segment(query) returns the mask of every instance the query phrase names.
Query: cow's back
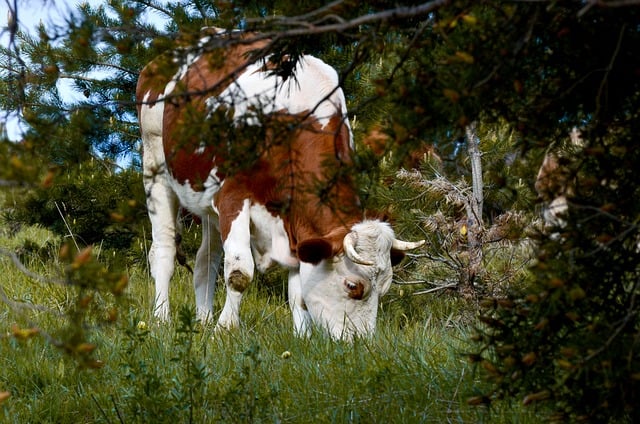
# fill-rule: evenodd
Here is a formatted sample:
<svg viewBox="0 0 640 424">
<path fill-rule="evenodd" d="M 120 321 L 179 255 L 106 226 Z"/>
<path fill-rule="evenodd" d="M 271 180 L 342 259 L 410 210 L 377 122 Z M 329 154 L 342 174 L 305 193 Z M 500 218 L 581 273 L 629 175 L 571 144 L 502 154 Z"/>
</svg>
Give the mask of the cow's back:
<svg viewBox="0 0 640 424">
<path fill-rule="evenodd" d="M 316 58 L 304 55 L 296 66 L 293 77 L 276 72 L 278 65 L 265 60 L 251 61 L 250 52 L 265 46 L 266 40 L 252 43 L 233 42 L 224 49 L 204 48 L 207 43 L 202 42 L 198 50 L 184 50 L 172 55 L 164 55 L 149 64 L 141 73 L 137 93 L 143 138 L 145 173 L 168 171 L 168 181 L 180 199 L 181 204 L 199 215 L 210 213 L 210 205 L 228 171 L 232 170 L 236 178 L 245 180 L 232 192 L 244 191 L 247 197 L 275 211 L 296 197 L 298 209 L 309 207 L 317 215 L 305 221 L 318 221 L 328 228 L 300 230 L 323 235 L 338 226 L 346 228 L 357 218 L 336 217 L 329 207 L 317 208 L 318 199 L 308 199 L 308 192 L 325 179 L 332 179 L 327 175 L 349 162 L 352 148 L 352 138 L 346 115 L 345 101 L 335 69 Z M 351 205 L 358 202 L 350 181 L 343 188 L 335 187 L 341 205 Z M 308 216 L 305 210 L 289 210 L 294 214 Z M 292 175 L 295 182 L 295 193 L 290 190 Z M 287 216 L 284 220 L 300 218 Z"/>
<path fill-rule="evenodd" d="M 147 65 L 140 74 L 137 89 L 137 97 L 143 143 L 143 161 L 146 172 L 162 172 L 167 169 L 171 177 L 170 181 L 182 204 L 201 215 L 199 203 L 209 203 L 222 176 L 215 169 L 215 161 L 224 160 L 226 139 L 221 131 L 211 131 L 212 121 L 207 119 L 206 100 L 218 94 L 226 88 L 238 72 L 242 72 L 248 64 L 248 51 L 264 46 L 264 42 L 245 44 L 238 42 L 231 43 L 229 47 L 211 49 L 206 46 L 209 38 L 205 37 L 198 46 L 162 55 Z M 205 192 L 209 198 L 207 202 L 198 198 Z M 212 134 L 218 136 L 213 140 L 206 138 Z"/>
</svg>

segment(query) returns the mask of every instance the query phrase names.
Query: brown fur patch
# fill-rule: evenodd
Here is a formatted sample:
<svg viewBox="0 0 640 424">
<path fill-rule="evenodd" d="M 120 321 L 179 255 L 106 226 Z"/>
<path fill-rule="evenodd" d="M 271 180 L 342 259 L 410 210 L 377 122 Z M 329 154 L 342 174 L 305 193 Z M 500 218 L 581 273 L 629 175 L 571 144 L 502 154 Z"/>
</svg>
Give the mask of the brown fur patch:
<svg viewBox="0 0 640 424">
<path fill-rule="evenodd" d="M 550 151 L 545 156 L 542 164 L 537 175 L 534 187 L 540 198 L 544 201 L 549 202 L 559 196 L 570 196 L 574 194 L 574 177 L 567 158 Z"/>
<path fill-rule="evenodd" d="M 232 289 L 237 292 L 243 293 L 248 287 L 251 281 L 249 277 L 241 272 L 242 271 L 234 270 L 229 276 L 227 284 Z"/>
<path fill-rule="evenodd" d="M 291 115 L 283 111 L 268 116 L 262 134 L 259 128 L 238 128 L 225 121 L 225 110 L 208 113 L 205 100 L 223 91 L 252 61 L 249 54 L 267 46 L 268 40 L 249 42 L 251 34 L 246 34 L 243 41 L 221 48 L 211 48 L 197 59 L 164 102 L 163 136 L 166 161 L 172 176 L 182 183 L 188 182 L 194 190 L 201 191 L 212 169 L 218 167 L 217 177 L 226 181 L 213 200 L 219 211 L 221 236 L 224 242 L 229 233 L 231 223 L 236 218 L 245 199 L 266 206 L 270 212 L 283 218 L 292 251 L 296 252 L 298 243 L 308 239 L 323 238 L 330 244 L 332 254 L 340 253 L 344 236 L 353 224 L 362 220 L 362 211 L 352 178 L 350 132 L 338 113 L 323 127 L 307 113 Z M 152 91 L 150 101 L 156 101 L 177 71 L 177 65 L 171 65 L 170 55 L 166 55 L 146 66 L 139 77 L 137 97 L 140 103 L 148 90 Z M 164 66 L 172 67 L 171 72 L 159 73 Z M 228 161 L 239 157 L 243 158 L 237 163 Z"/>
</svg>

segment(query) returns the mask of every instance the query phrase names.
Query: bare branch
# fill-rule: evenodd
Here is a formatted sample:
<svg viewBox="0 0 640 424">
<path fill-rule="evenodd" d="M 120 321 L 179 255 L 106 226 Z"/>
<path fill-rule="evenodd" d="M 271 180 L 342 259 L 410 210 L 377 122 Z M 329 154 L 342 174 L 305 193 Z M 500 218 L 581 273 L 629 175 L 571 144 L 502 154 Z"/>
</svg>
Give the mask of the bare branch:
<svg viewBox="0 0 640 424">
<path fill-rule="evenodd" d="M 79 250 L 79 247 L 77 243 L 69 225 L 57 202 L 54 202 L 55 206 L 69 233 L 69 235 L 74 243 L 75 247 Z"/>
<path fill-rule="evenodd" d="M 443 284 L 445 285 L 440 285 L 436 287 L 420 291 L 417 291 L 411 294 L 415 295 L 419 295 L 431 293 L 437 291 L 443 290 L 445 289 L 457 287 L 460 284 L 457 282 L 452 282 L 454 283 Z"/>
<path fill-rule="evenodd" d="M 300 15 L 296 19 L 303 20 L 309 20 L 316 16 L 321 15 L 332 10 L 335 7 L 342 4 L 344 0 L 337 0 L 312 11 L 306 14 Z"/>
<path fill-rule="evenodd" d="M 599 87 L 598 92 L 596 98 L 596 109 L 594 115 L 597 117 L 599 114 L 601 102 L 602 95 L 608 80 L 609 75 L 613 67 L 616 58 L 620 50 L 623 38 L 626 28 L 626 24 L 621 27 L 617 43 L 611 58 Z"/>
<path fill-rule="evenodd" d="M 594 7 L 608 8 L 609 7 L 613 8 L 620 7 L 625 7 L 637 5 L 640 5 L 640 0 L 587 0 L 586 2 L 587 4 L 578 12 L 577 16 L 581 17 Z"/>
<path fill-rule="evenodd" d="M 43 283 L 51 283 L 59 285 L 67 285 L 67 282 L 64 280 L 44 277 L 29 270 L 20 260 L 16 253 L 6 249 L 0 247 L 0 255 L 6 256 L 10 258 L 16 267 L 24 274 L 30 278 Z"/>
<path fill-rule="evenodd" d="M 415 17 L 428 14 L 448 4 L 451 0 L 435 0 L 414 6 L 400 7 L 358 17 L 348 21 L 339 22 L 334 24 L 320 25 L 307 24 L 302 28 L 292 29 L 281 32 L 275 32 L 268 34 L 268 38 L 275 37 L 283 38 L 332 32 L 343 32 L 350 29 L 357 28 L 362 25 L 370 24 L 378 22 L 385 22 Z M 285 17 L 277 16 L 269 18 L 248 19 L 246 23 L 257 25 L 263 25 L 268 22 L 291 27 L 300 27 L 302 23 L 308 20 L 309 15 L 304 15 L 297 17 Z M 334 2 L 322 9 L 310 13 L 315 15 L 324 9 L 329 9 L 329 6 L 337 5 L 341 2 Z"/>
<path fill-rule="evenodd" d="M 47 308 L 41 305 L 33 304 L 11 300 L 7 295 L 3 287 L 0 285 L 0 300 L 11 308 L 15 311 L 20 310 L 36 310 L 44 312 L 53 313 L 59 316 L 64 316 L 60 312 L 52 310 L 51 308 Z"/>
</svg>

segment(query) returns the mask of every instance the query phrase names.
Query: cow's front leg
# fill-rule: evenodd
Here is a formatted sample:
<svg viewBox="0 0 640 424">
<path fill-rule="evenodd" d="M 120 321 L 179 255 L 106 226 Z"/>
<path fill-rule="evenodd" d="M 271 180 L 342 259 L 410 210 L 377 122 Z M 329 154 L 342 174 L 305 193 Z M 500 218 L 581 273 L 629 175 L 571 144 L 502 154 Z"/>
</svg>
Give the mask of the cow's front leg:
<svg viewBox="0 0 640 424">
<path fill-rule="evenodd" d="M 152 228 L 152 244 L 149 254 L 150 271 L 155 281 L 155 300 L 154 315 L 161 320 L 168 320 L 170 311 L 169 300 L 169 284 L 175 268 L 178 201 L 166 178 L 166 173 L 162 172 L 155 174 L 145 175 L 144 181 L 147 199 L 147 206 Z"/>
<path fill-rule="evenodd" d="M 250 201 L 245 199 L 239 213 L 235 216 L 226 214 L 220 208 L 220 221 L 225 259 L 224 260 L 224 276 L 226 288 L 226 298 L 224 306 L 218 321 L 218 328 L 228 329 L 239 326 L 240 320 L 239 311 L 243 293 L 253 279 L 254 269 L 254 261 L 252 256 L 250 234 Z M 232 216 L 231 223 L 226 222 L 228 216 Z"/>
<path fill-rule="evenodd" d="M 298 269 L 290 269 L 288 277 L 288 299 L 293 318 L 294 330 L 294 335 L 302 337 L 306 337 L 310 336 L 312 323 L 310 315 L 306 309 L 306 306 L 302 297 L 301 281 Z"/>
</svg>

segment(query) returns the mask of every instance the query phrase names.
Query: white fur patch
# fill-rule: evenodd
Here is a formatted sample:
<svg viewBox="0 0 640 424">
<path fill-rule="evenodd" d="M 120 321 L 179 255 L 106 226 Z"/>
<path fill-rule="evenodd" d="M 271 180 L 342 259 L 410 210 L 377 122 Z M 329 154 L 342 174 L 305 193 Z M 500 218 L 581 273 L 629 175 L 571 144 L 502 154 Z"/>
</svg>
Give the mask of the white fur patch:
<svg viewBox="0 0 640 424">
<path fill-rule="evenodd" d="M 289 239 L 284 227 L 283 220 L 279 217 L 273 215 L 262 205 L 253 205 L 251 208 L 251 242 L 257 268 L 262 273 L 272 266 L 274 262 L 288 268 L 297 268 L 299 264 L 298 259 L 292 255 L 289 244 Z"/>
<path fill-rule="evenodd" d="M 188 179 L 184 184 L 180 184 L 175 178 L 169 176 L 169 180 L 172 189 L 177 195 L 182 206 L 191 212 L 201 217 L 209 216 L 214 212 L 212 200 L 214 196 L 219 190 L 221 186 L 221 182 L 216 174 L 217 168 L 212 169 L 203 185 L 205 191 L 197 191 L 192 188 Z"/>
<path fill-rule="evenodd" d="M 345 123 L 348 127 L 346 104 L 343 92 L 339 87 L 339 81 L 336 71 L 331 67 L 313 56 L 303 56 L 297 65 L 295 75 L 285 80 L 281 77 L 268 70 L 263 70 L 263 63 L 259 62 L 249 65 L 244 72 L 218 96 L 207 99 L 207 107 L 212 111 L 222 107 L 233 108 L 236 122 L 244 122 L 250 125 L 260 125 L 260 117 L 256 115 L 255 109 L 261 114 L 267 114 L 282 110 L 286 111 L 291 114 L 309 112 L 323 127 L 328 124 L 331 118 L 337 114 L 345 117 Z"/>
<path fill-rule="evenodd" d="M 199 52 L 200 48 L 195 51 L 188 51 L 185 58 L 184 54 L 173 58 L 173 62 L 179 64 L 178 70 L 172 78 L 165 88 L 163 95 L 159 97 L 159 101 L 160 100 L 172 93 L 174 89 L 178 82 L 182 80 L 186 75 L 190 67 L 196 62 L 200 59 L 201 55 Z"/>
</svg>

